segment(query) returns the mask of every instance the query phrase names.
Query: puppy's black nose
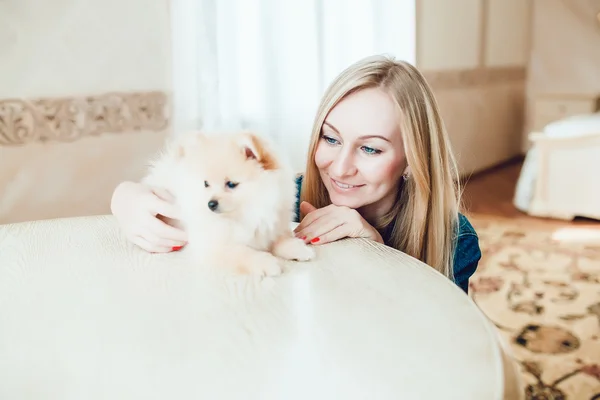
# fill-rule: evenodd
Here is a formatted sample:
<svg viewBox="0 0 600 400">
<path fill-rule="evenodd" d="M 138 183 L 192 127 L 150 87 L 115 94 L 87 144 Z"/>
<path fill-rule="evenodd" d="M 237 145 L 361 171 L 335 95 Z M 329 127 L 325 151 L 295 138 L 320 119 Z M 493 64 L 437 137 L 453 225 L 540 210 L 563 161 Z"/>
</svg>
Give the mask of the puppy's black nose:
<svg viewBox="0 0 600 400">
<path fill-rule="evenodd" d="M 210 200 L 208 203 L 208 206 L 211 211 L 215 211 L 217 209 L 218 205 L 218 201 L 214 200 Z"/>
</svg>

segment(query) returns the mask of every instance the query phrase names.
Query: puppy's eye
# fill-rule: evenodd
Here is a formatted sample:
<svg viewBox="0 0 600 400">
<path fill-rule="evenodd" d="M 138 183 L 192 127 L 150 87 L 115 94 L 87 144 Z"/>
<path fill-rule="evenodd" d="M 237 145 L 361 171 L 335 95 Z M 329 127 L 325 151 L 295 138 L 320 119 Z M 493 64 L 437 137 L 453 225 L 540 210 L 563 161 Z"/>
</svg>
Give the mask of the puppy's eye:
<svg viewBox="0 0 600 400">
<path fill-rule="evenodd" d="M 206 188 L 209 187 L 209 184 L 205 179 L 204 184 L 204 185 Z"/>
<path fill-rule="evenodd" d="M 227 181 L 226 184 L 227 188 L 232 189 L 234 189 L 237 185 L 238 187 L 238 183 L 237 182 Z"/>
</svg>

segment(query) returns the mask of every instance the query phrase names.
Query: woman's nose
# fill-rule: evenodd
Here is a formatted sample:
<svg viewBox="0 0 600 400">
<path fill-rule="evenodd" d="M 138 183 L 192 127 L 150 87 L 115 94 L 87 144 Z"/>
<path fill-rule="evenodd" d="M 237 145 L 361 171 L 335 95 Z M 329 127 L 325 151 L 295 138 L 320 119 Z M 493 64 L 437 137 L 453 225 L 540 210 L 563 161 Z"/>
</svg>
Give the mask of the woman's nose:
<svg viewBox="0 0 600 400">
<path fill-rule="evenodd" d="M 352 155 L 344 151 L 340 151 L 336 156 L 332 163 L 331 167 L 333 174 L 337 177 L 341 177 L 354 174 L 357 171 L 354 165 L 354 161 Z"/>
</svg>

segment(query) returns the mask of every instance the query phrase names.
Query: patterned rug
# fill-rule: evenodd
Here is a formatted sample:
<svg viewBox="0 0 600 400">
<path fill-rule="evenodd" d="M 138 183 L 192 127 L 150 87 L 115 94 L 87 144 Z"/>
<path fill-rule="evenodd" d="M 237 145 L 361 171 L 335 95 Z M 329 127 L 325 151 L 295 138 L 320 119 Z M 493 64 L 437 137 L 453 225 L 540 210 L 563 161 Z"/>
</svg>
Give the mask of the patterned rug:
<svg viewBox="0 0 600 400">
<path fill-rule="evenodd" d="M 483 256 L 478 270 L 471 280 L 470 295 L 489 318 L 497 325 L 504 337 L 510 344 L 519 363 L 525 386 L 526 399 L 557 399 L 576 400 L 600 399 L 600 242 L 598 238 L 600 227 L 585 231 L 573 226 L 565 230 L 554 225 L 520 222 L 480 216 L 469 216 L 479 235 Z"/>
</svg>

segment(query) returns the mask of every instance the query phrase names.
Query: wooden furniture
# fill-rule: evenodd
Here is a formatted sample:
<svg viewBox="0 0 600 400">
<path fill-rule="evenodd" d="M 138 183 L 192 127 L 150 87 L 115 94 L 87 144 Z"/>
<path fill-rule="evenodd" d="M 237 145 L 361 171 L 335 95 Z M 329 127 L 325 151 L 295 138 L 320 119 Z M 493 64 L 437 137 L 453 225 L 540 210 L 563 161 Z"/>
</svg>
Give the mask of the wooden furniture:
<svg viewBox="0 0 600 400">
<path fill-rule="evenodd" d="M 221 274 L 222 270 L 188 262 L 185 251 L 150 255 L 123 239 L 112 216 L 102 216 L 37 221 L 0 226 L 0 398 L 13 400 L 30 399 L 274 399 L 522 399 L 518 373 L 495 327 L 457 286 L 426 265 L 402 253 L 366 240 L 344 240 L 317 247 L 317 259 L 308 263 L 287 263 L 285 274 L 274 278 L 257 279 Z"/>
</svg>

